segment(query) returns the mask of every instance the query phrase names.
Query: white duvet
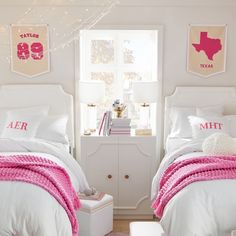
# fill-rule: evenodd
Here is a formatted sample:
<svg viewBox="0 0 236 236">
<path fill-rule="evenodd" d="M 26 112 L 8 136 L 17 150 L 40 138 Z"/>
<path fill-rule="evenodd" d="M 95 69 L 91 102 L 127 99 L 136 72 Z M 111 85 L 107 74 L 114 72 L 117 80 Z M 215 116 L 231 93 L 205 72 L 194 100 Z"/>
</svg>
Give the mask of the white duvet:
<svg viewBox="0 0 236 236">
<path fill-rule="evenodd" d="M 56 199 L 45 190 L 35 185 L 22 182 L 0 181 L 0 236 L 72 236 L 72 231 L 71 224 L 64 208 L 58 203 Z M 21 154 L 28 153 L 40 156 L 51 160 L 55 162 L 66 169 L 71 179 L 72 184 L 76 191 L 80 191 L 82 192 L 89 187 L 85 177 L 79 165 L 65 149 L 52 144 L 37 140 L 28 141 L 24 140 L 20 140 L 0 139 L 0 156 L 15 154 Z"/>
<path fill-rule="evenodd" d="M 236 180 L 215 180 L 213 181 L 208 181 L 196 182 L 187 186 L 173 197 L 166 207 L 165 207 L 163 216 L 160 222 L 164 230 L 168 236 L 231 236 L 231 232 L 236 229 Z M 177 160 L 187 159 L 188 158 L 201 156 L 205 156 L 207 155 L 201 152 L 202 140 L 189 142 L 174 152 L 169 153 L 163 160 L 158 171 L 153 180 L 152 187 L 152 198 L 154 199 L 158 192 L 158 185 L 161 175 L 170 163 Z"/>
</svg>

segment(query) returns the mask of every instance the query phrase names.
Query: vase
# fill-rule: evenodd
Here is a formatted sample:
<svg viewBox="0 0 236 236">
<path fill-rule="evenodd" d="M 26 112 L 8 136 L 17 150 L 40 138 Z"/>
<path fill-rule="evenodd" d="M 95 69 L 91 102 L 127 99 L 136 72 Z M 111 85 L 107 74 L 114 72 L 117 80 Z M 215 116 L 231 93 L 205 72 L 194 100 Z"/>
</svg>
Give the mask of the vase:
<svg viewBox="0 0 236 236">
<path fill-rule="evenodd" d="M 114 109 L 116 116 L 116 118 L 122 118 L 123 116 L 123 111 L 125 110 L 118 108 L 116 109 Z"/>
</svg>

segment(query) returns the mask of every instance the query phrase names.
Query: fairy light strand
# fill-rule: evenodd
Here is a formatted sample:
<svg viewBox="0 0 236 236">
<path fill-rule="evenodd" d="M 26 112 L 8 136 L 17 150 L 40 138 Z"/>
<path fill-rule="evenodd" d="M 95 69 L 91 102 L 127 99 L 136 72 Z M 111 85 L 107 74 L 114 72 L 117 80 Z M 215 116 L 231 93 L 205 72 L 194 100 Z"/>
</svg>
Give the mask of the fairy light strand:
<svg viewBox="0 0 236 236">
<path fill-rule="evenodd" d="M 44 51 L 43 53 L 54 52 L 60 49 L 64 49 L 65 47 L 69 47 L 74 41 L 79 39 L 80 35 L 80 30 L 85 29 L 90 29 L 93 27 L 116 6 L 120 2 L 117 0 L 106 0 L 102 5 L 104 6 L 99 7 L 98 10 L 84 19 L 81 18 L 81 16 L 78 17 L 71 22 L 63 24 L 67 26 L 61 34 L 54 25 L 51 29 L 52 34 L 55 38 L 57 43 L 49 49 Z M 27 19 L 31 17 L 34 12 L 33 19 L 38 19 L 39 23 L 45 23 L 49 16 L 50 16 L 49 12 L 55 13 L 56 7 L 54 4 L 56 0 L 50 0 L 49 7 L 42 12 L 42 11 L 36 16 L 37 10 L 37 6 L 40 3 L 36 0 L 34 0 L 30 6 L 26 9 L 22 16 L 15 21 L 17 25 L 18 24 L 27 23 Z M 69 9 L 65 9 L 62 19 L 65 23 L 67 20 L 71 15 Z M 10 56 L 4 57 L 9 64 L 11 60 L 11 53 Z M 87 7 L 83 10 L 87 13 L 91 10 Z M 0 60 L 4 58 L 0 56 Z M 10 26 L 6 26 L 7 28 Z"/>
</svg>

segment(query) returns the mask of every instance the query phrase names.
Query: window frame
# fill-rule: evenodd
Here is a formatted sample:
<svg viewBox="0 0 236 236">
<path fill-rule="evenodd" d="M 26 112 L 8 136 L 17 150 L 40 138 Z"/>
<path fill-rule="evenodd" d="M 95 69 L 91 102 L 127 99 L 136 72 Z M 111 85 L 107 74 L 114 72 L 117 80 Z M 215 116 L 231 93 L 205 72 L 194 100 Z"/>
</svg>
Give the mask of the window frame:
<svg viewBox="0 0 236 236">
<path fill-rule="evenodd" d="M 163 124 L 163 104 L 164 100 L 162 95 L 163 91 L 163 81 L 162 77 L 163 73 L 163 29 L 164 29 L 163 25 L 104 25 L 98 24 L 93 27 L 93 30 L 157 30 L 158 32 L 157 58 L 157 64 L 155 69 L 157 76 L 157 80 L 159 85 L 158 88 L 158 97 L 156 105 L 156 109 L 157 113 L 155 118 L 156 120 L 156 126 L 154 132 L 162 137 L 163 132 L 162 128 Z M 76 127 L 76 132 L 80 138 L 81 133 L 80 118 L 80 103 L 78 93 L 78 82 L 80 79 L 81 70 L 80 65 L 80 59 L 81 61 L 80 54 L 81 56 L 80 47 L 80 39 L 79 37 L 75 44 L 75 107 L 76 115 L 75 113 Z M 159 149 L 162 142 L 158 142 Z M 78 138 L 78 144 L 80 139 Z"/>
</svg>

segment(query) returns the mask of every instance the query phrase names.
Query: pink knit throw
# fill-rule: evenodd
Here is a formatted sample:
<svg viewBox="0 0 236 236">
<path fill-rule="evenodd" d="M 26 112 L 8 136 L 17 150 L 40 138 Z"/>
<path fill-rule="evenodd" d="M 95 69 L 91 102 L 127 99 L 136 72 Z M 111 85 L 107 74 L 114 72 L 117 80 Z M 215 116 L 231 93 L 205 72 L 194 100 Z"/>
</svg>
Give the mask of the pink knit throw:
<svg viewBox="0 0 236 236">
<path fill-rule="evenodd" d="M 80 202 L 78 197 L 75 191 L 72 186 L 70 179 L 65 169 L 59 166 L 52 161 L 45 159 L 41 157 L 30 155 L 14 155 L 10 156 L 0 156 L 0 180 L 15 181 L 21 181 L 31 183 L 39 186 L 43 188 L 51 194 L 61 205 L 67 213 L 72 226 L 72 230 L 73 236 L 78 236 L 78 224 L 75 211 L 80 208 Z"/>
<path fill-rule="evenodd" d="M 159 191 L 157 196 L 155 200 L 152 205 L 155 215 L 160 218 L 162 217 L 164 209 L 167 204 L 172 197 L 186 186 L 194 182 L 199 181 L 204 181 L 222 179 L 236 179 L 236 156 L 215 156 L 213 157 L 201 157 L 188 159 L 176 162 L 171 164 L 166 170 L 162 176 L 160 183 Z"/>
</svg>

